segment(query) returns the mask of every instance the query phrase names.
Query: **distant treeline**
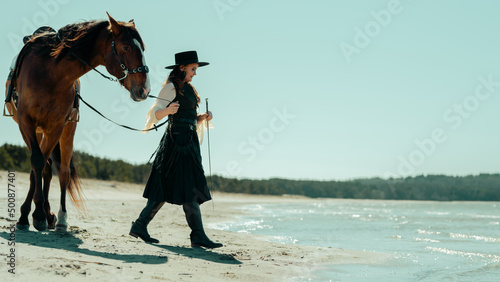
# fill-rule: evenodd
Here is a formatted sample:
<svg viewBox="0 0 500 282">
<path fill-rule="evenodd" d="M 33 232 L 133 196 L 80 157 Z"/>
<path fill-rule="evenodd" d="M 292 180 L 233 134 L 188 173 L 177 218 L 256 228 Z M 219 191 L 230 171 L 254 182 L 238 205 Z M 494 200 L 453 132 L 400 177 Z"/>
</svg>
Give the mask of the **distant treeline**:
<svg viewBox="0 0 500 282">
<path fill-rule="evenodd" d="M 285 194 L 300 195 L 315 198 L 319 197 L 334 198 L 371 199 L 416 200 L 449 201 L 500 201 L 500 174 L 483 174 L 476 176 L 454 177 L 442 175 L 436 175 L 420 176 L 386 180 L 377 178 L 347 181 L 313 181 L 278 179 L 260 180 L 222 178 L 218 176 L 213 176 L 213 187 L 219 191 L 254 194 L 281 195 Z"/>
<path fill-rule="evenodd" d="M 113 161 L 108 159 L 96 157 L 86 153 L 75 151 L 74 156 L 75 164 L 79 172 L 80 177 L 104 180 L 109 180 L 125 182 L 140 183 L 146 183 L 150 170 L 150 166 L 146 164 L 138 165 L 133 165 L 120 160 Z M 30 158 L 28 149 L 24 146 L 20 146 L 5 144 L 0 147 L 0 169 L 7 170 L 12 169 L 23 172 L 29 172 L 31 168 L 30 163 Z"/>
<path fill-rule="evenodd" d="M 352 180 L 348 181 L 315 181 L 278 179 L 260 180 L 226 178 L 219 176 L 214 176 L 208 180 L 212 190 L 218 191 L 238 193 L 276 195 L 290 194 L 311 197 L 366 199 L 423 200 L 448 201 L 500 201 L 500 174 L 482 174 L 475 176 L 456 176 L 434 175 L 410 177 L 388 180 L 377 178 Z M 120 160 L 114 161 L 89 155 L 85 153 L 75 152 L 77 166 L 82 177 L 138 183 L 145 183 L 150 171 L 150 165 L 133 165 Z M 30 168 L 28 151 L 26 147 L 5 144 L 0 147 L 0 169 L 6 170 L 13 169 L 19 171 L 28 172 Z"/>
</svg>

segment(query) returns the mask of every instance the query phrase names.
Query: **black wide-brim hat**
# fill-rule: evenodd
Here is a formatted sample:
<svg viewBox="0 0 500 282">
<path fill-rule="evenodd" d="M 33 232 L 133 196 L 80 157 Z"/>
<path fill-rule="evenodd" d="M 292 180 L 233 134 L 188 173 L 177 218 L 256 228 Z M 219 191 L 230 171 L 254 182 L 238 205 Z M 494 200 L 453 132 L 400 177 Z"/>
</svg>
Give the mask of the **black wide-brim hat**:
<svg viewBox="0 0 500 282">
<path fill-rule="evenodd" d="M 173 65 L 165 67 L 167 69 L 173 69 L 177 66 L 182 65 L 186 65 L 194 63 L 198 63 L 199 67 L 205 66 L 209 64 L 208 62 L 199 62 L 198 58 L 197 53 L 196 51 L 185 51 L 187 52 L 182 52 L 175 54 L 175 65 Z"/>
</svg>

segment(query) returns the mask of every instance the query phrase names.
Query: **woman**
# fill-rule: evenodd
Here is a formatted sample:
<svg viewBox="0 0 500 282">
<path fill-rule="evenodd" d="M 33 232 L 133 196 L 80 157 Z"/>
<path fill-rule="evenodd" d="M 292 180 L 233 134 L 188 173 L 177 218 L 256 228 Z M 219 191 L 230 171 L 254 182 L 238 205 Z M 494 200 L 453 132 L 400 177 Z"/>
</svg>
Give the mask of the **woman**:
<svg viewBox="0 0 500 282">
<path fill-rule="evenodd" d="M 211 241 L 206 235 L 203 228 L 201 214 L 199 205 L 211 198 L 201 161 L 200 142 L 197 133 L 201 136 L 205 124 L 213 118 L 211 112 L 200 114 L 196 112 L 200 99 L 195 89 L 190 83 L 196 74 L 197 68 L 208 65 L 206 62 L 199 62 L 196 51 L 188 51 L 175 54 L 176 64 L 165 68 L 173 69 L 160 92 L 159 97 L 148 113 L 145 129 L 151 128 L 168 115 L 169 124 L 158 148 L 151 172 L 143 194 L 148 200 L 147 204 L 140 214 L 138 219 L 131 225 L 130 236 L 139 237 L 147 243 L 159 243 L 159 241 L 148 234 L 147 226 L 165 202 L 182 205 L 184 210 L 187 222 L 192 231 L 190 235 L 192 247 L 218 248 L 224 245 Z"/>
</svg>

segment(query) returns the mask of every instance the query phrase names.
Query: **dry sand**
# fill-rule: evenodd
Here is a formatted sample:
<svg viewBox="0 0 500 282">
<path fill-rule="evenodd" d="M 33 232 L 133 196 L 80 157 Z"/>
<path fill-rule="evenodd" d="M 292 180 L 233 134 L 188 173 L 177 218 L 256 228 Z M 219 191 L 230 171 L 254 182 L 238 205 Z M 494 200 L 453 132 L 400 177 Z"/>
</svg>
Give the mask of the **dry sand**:
<svg viewBox="0 0 500 282">
<path fill-rule="evenodd" d="M 9 239 L 11 235 L 9 228 L 15 221 L 9 221 L 7 211 L 7 171 L 0 171 L 0 186 L 3 192 L 0 197 L 0 253 L 4 259 L 0 271 L 0 281 L 55 281 L 64 280 L 81 281 L 85 280 L 102 281 L 162 280 L 171 281 L 220 281 L 231 280 L 254 281 L 285 281 L 314 279 L 312 272 L 330 264 L 384 264 L 392 260 L 392 256 L 387 254 L 330 248 L 273 243 L 260 236 L 204 228 L 209 237 L 224 244 L 222 248 L 211 250 L 190 248 L 189 231 L 181 206 L 165 204 L 148 228 L 151 235 L 160 240 L 160 244 L 147 244 L 128 235 L 131 224 L 147 202 L 142 196 L 143 185 L 83 179 L 86 198 L 87 215 L 79 214 L 68 199 L 68 222 L 70 226 L 67 233 L 51 231 L 38 232 L 31 225 L 29 231 L 15 231 L 15 274 L 11 274 L 5 259 L 10 253 Z M 201 206 L 205 226 L 220 222 L 235 221 L 245 213 L 236 207 L 249 204 L 290 201 L 316 201 L 312 199 L 298 197 L 258 196 L 239 194 L 214 193 L 215 209 L 209 201 Z M 29 184 L 29 174 L 16 172 L 16 221 L 19 215 L 19 208 L 26 195 Z M 52 209 L 57 215 L 60 196 L 58 178 L 54 177 L 50 197 Z"/>
</svg>

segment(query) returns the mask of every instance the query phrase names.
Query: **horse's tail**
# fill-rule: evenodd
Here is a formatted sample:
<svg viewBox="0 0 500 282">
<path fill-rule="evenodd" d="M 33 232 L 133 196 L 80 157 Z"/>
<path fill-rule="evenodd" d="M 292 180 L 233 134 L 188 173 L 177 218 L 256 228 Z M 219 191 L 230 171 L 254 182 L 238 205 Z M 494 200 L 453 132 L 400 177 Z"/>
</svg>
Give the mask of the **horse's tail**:
<svg viewBox="0 0 500 282">
<path fill-rule="evenodd" d="M 78 174 L 74 161 L 74 156 L 71 157 L 70 164 L 70 180 L 67 187 L 67 192 L 69 192 L 70 198 L 72 202 L 80 213 L 86 214 L 86 208 L 84 202 L 84 197 L 83 197 L 81 181 Z M 60 169 L 61 159 L 60 144 L 58 142 L 51 156 L 55 165 L 58 175 Z"/>
<path fill-rule="evenodd" d="M 68 191 L 70 195 L 70 197 L 72 201 L 76 207 L 81 213 L 86 214 L 86 208 L 82 191 L 82 184 L 77 171 L 74 161 L 74 157 L 73 155 L 70 161 L 70 182 L 68 186 Z"/>
</svg>

